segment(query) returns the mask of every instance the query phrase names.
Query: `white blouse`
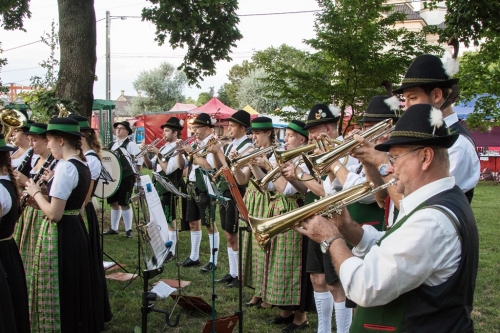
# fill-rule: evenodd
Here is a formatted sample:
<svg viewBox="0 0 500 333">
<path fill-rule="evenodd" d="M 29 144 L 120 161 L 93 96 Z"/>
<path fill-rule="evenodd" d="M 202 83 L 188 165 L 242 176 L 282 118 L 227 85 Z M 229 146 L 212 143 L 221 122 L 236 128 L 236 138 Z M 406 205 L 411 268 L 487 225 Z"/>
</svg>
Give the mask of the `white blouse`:
<svg viewBox="0 0 500 333">
<path fill-rule="evenodd" d="M 7 189 L 0 183 L 0 204 L 2 208 L 2 213 L 1 217 L 2 217 L 9 213 L 10 210 L 12 206 L 12 199 Z M 2 175 L 1 174 L 0 179 L 11 180 L 9 175 Z"/>
<path fill-rule="evenodd" d="M 52 197 L 58 198 L 62 200 L 67 200 L 71 194 L 78 184 L 79 176 L 77 168 L 73 164 L 66 161 L 61 160 L 57 165 L 57 171 L 55 172 L 49 195 Z M 86 165 L 87 164 L 77 159 L 77 161 Z"/>
</svg>

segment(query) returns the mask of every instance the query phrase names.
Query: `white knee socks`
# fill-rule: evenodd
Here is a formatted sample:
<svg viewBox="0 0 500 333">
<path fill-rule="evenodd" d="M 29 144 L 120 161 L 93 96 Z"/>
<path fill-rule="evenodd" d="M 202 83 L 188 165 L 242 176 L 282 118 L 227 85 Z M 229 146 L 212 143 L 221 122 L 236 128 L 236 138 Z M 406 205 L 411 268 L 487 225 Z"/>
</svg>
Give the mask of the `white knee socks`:
<svg viewBox="0 0 500 333">
<path fill-rule="evenodd" d="M 218 255 L 220 243 L 219 232 L 217 232 L 213 234 L 209 234 L 210 250 L 210 257 L 209 262 L 213 262 L 214 265 L 217 265 L 218 261 Z M 213 250 L 214 248 L 218 249 L 212 257 Z"/>
<path fill-rule="evenodd" d="M 232 251 L 234 250 L 230 247 L 228 247 L 227 250 L 228 254 L 228 258 L 230 274 L 233 278 L 238 276 L 238 251 Z"/>
<path fill-rule="evenodd" d="M 191 238 L 191 250 L 190 259 L 194 261 L 198 260 L 199 258 L 199 250 L 202 237 L 202 232 L 200 231 L 192 231 L 190 232 Z"/>
<path fill-rule="evenodd" d="M 121 218 L 122 212 L 119 208 L 118 210 L 111 209 L 111 229 L 117 231 L 118 231 L 120 218 Z"/>
<path fill-rule="evenodd" d="M 177 239 L 177 233 L 174 229 L 174 231 L 170 231 L 169 229 L 168 234 L 168 238 L 172 243 L 172 244 L 169 251 L 173 254 L 177 253 L 175 252 Z"/>
<path fill-rule="evenodd" d="M 352 319 L 352 309 L 350 308 L 346 308 L 345 306 L 345 302 L 334 302 L 335 312 L 336 318 L 337 332 L 340 333 L 348 333 L 351 325 Z"/>
<path fill-rule="evenodd" d="M 332 294 L 328 291 L 326 292 L 314 292 L 314 295 L 317 312 L 318 318 L 318 328 L 317 333 L 331 333 L 332 328 L 331 324 L 333 311 L 333 304 L 334 302 Z"/>
<path fill-rule="evenodd" d="M 131 208 L 124 210 L 122 210 L 122 214 L 125 226 L 125 231 L 131 230 L 132 228 L 132 226 L 133 212 Z"/>
</svg>

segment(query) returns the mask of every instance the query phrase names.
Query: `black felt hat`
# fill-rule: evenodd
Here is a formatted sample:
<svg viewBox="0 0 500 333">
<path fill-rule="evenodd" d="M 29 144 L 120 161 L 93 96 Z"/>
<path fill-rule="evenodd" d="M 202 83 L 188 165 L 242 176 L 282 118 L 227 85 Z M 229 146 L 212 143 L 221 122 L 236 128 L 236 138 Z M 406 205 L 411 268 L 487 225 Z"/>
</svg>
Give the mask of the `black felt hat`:
<svg viewBox="0 0 500 333">
<path fill-rule="evenodd" d="M 52 118 L 48 123 L 46 134 L 51 134 L 64 133 L 77 136 L 84 137 L 85 135 L 80 132 L 80 128 L 78 123 L 76 120 L 62 117 L 63 118 Z"/>
<path fill-rule="evenodd" d="M 263 116 L 259 116 L 251 121 L 251 130 L 270 130 L 274 129 L 272 119 L 268 117 Z"/>
<path fill-rule="evenodd" d="M 179 131 L 183 129 L 184 120 L 179 120 L 179 118 L 175 117 L 171 117 L 164 123 L 166 124 L 161 125 L 161 129 L 163 129 L 166 127 L 170 128 L 171 129 Z"/>
<path fill-rule="evenodd" d="M 13 151 L 17 150 L 17 148 L 9 146 L 6 143 L 5 138 L 3 134 L 0 134 L 0 151 L 4 152 L 7 151 Z"/>
<path fill-rule="evenodd" d="M 75 120 L 79 123 L 80 129 L 81 130 L 92 130 L 94 129 L 90 127 L 90 122 L 89 124 L 88 118 L 80 115 L 70 114 L 72 115 L 68 115 L 68 118 Z"/>
<path fill-rule="evenodd" d="M 47 130 L 47 124 L 39 123 L 33 123 L 30 128 L 28 132 L 25 132 L 26 135 L 45 135 L 45 133 Z"/>
<path fill-rule="evenodd" d="M 213 128 L 214 127 L 215 119 L 212 119 L 209 114 L 204 113 L 200 113 L 193 121 L 193 124 L 199 124 L 197 125 L 207 126 L 211 128 Z"/>
<path fill-rule="evenodd" d="M 311 109 L 308 116 L 304 129 L 323 124 L 333 123 L 337 123 L 340 118 L 340 109 L 333 106 L 329 106 L 325 104 L 315 104 Z"/>
<path fill-rule="evenodd" d="M 398 99 L 394 96 L 390 97 L 386 96 L 374 96 L 371 100 L 362 118 L 357 121 L 360 122 L 379 122 L 389 118 L 395 121 L 399 118 L 399 109 L 400 103 Z"/>
<path fill-rule="evenodd" d="M 381 151 L 389 151 L 391 146 L 398 145 L 436 146 L 449 148 L 454 144 L 457 139 L 459 134 L 451 134 L 443 119 L 442 112 L 431 105 L 427 104 L 418 104 L 412 106 L 405 111 L 395 126 L 394 131 L 390 134 L 389 139 L 385 142 L 376 146 L 375 149 Z"/>
<path fill-rule="evenodd" d="M 21 127 L 21 128 L 25 134 L 30 130 L 31 124 L 32 126 L 35 122 L 31 120 L 28 119 L 25 125 Z"/>
<path fill-rule="evenodd" d="M 131 135 L 133 132 L 128 121 L 123 121 L 121 122 L 117 122 L 113 124 L 113 128 L 115 128 L 119 125 L 121 125 L 125 127 L 128 131 L 128 135 Z"/>
<path fill-rule="evenodd" d="M 288 124 L 287 128 L 292 130 L 302 135 L 307 138 L 309 137 L 309 133 L 308 132 L 305 128 L 305 123 L 299 120 L 293 120 Z"/>
<path fill-rule="evenodd" d="M 392 92 L 398 94 L 404 93 L 404 89 L 413 87 L 432 86 L 446 88 L 459 83 L 459 78 L 450 78 L 446 68 L 441 59 L 434 55 L 426 54 L 417 57 L 410 66 L 407 71 L 400 87 Z"/>
<path fill-rule="evenodd" d="M 250 115 L 247 111 L 243 110 L 237 110 L 231 117 L 226 119 L 227 121 L 234 122 L 245 127 L 249 127 L 251 126 L 250 119 L 251 119 Z"/>
</svg>

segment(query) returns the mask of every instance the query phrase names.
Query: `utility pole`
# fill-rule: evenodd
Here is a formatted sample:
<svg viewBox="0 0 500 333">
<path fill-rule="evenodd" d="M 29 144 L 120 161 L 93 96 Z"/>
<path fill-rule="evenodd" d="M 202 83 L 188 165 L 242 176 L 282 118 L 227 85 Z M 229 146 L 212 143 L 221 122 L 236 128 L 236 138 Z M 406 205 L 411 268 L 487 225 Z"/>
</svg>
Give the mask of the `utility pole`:
<svg viewBox="0 0 500 333">
<path fill-rule="evenodd" d="M 106 65 L 106 91 L 105 96 L 106 100 L 111 100 L 111 86 L 110 88 L 111 82 L 110 61 L 110 29 L 111 21 L 110 12 L 106 10 Z"/>
</svg>

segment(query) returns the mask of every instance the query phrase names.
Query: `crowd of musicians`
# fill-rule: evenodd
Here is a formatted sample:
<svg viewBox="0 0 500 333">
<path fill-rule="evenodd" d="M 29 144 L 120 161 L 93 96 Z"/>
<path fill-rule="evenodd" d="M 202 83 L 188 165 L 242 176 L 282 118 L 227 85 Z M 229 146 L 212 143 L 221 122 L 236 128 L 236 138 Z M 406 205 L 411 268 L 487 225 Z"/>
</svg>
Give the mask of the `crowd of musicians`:
<svg viewBox="0 0 500 333">
<path fill-rule="evenodd" d="M 132 237 L 133 211 L 130 204 L 137 173 L 145 165 L 188 195 L 183 201 L 155 181 L 168 225 L 168 239 L 173 242 L 165 262 L 176 259 L 177 222 L 182 220 L 190 234 L 190 254 L 178 262 L 188 270 L 199 268 L 201 273 L 215 272 L 227 287 L 250 287 L 254 296 L 245 305 L 260 308 L 276 307 L 275 317 L 268 320 L 281 332 L 293 332 L 309 327 L 308 313 L 317 312 L 317 333 L 331 333 L 333 319 L 337 332 L 474 332 L 471 314 L 478 263 L 478 235 L 474 216 L 470 205 L 479 176 L 479 162 L 474 143 L 453 112 L 452 103 L 456 99 L 458 79 L 449 77 L 439 57 L 423 55 L 416 58 L 408 70 L 400 87 L 392 92 L 404 97 L 404 112 L 400 113 L 401 103 L 393 94 L 373 97 L 359 122 L 362 129 L 345 138 L 338 132 L 339 110 L 320 103 L 312 106 L 305 121 L 292 120 L 285 129 L 285 151 L 278 150 L 272 118 L 262 116 L 252 119 L 246 111 L 240 110 L 227 119 L 229 125 L 226 137 L 217 137 L 213 131 L 215 119 L 202 112 L 189 125 L 195 136 L 181 142 L 181 132 L 187 124 L 173 116 L 161 127 L 165 144 L 158 148 L 153 145 L 139 146 L 128 138 L 132 131 L 127 121 L 113 124 L 116 140 L 107 147 L 120 157 L 122 177 L 118 190 L 106 200 L 111 207 L 109 235 L 119 235 L 119 222 L 123 218 L 125 237 Z M 0 332 L 100 332 L 112 317 L 102 263 L 97 216 L 91 201 L 101 173 L 101 145 L 96 132 L 85 117 L 71 115 L 52 119 L 46 124 L 29 122 L 12 131 L 8 138 L 0 137 Z M 320 169 L 316 158 L 348 145 L 354 148 Z M 375 190 L 345 205 L 343 193 L 366 186 Z M 218 257 L 226 254 L 221 247 L 219 229 L 224 230 L 228 265 L 219 265 Z M 362 134 L 387 123 L 391 129 L 371 138 Z M 258 228 L 274 223 L 281 230 L 270 236 Z M 210 254 L 209 262 L 200 261 L 200 247 Z M 240 219 L 242 205 L 248 212 L 250 222 Z M 209 188 L 213 182 L 220 198 L 214 199 Z M 321 207 L 319 214 L 310 213 L 312 205 Z M 128 160 L 119 148 L 138 158 Z M 202 225 L 208 232 L 208 242 L 203 239 Z M 214 201 L 218 206 L 219 219 L 215 220 Z M 341 199 L 322 204 L 336 195 Z M 238 233 L 243 226 L 250 232 Z"/>
</svg>

